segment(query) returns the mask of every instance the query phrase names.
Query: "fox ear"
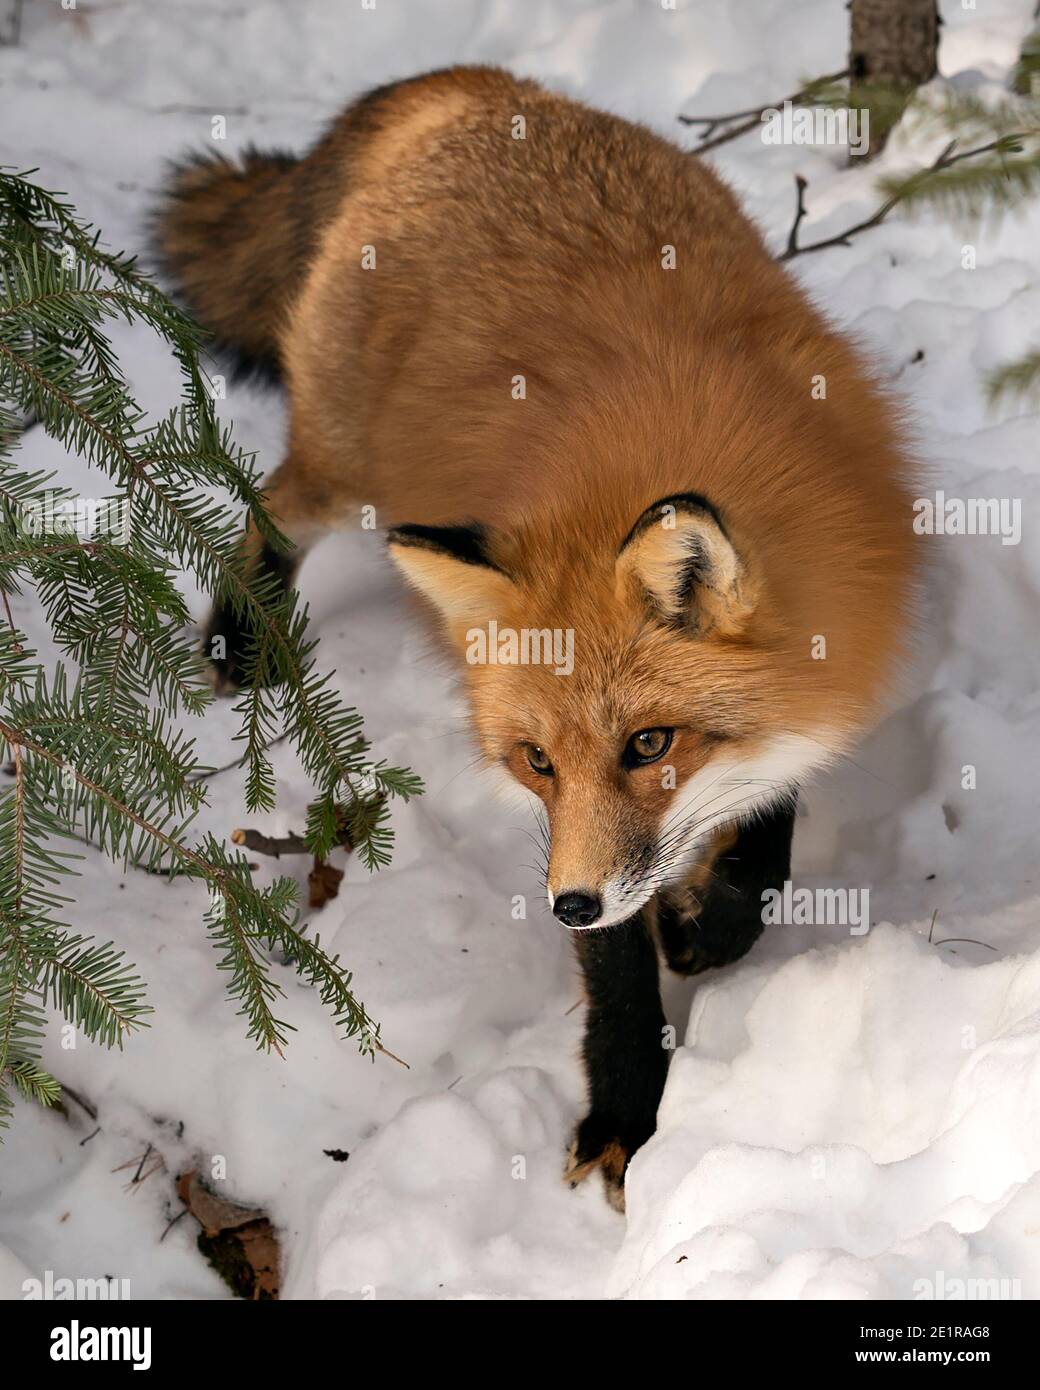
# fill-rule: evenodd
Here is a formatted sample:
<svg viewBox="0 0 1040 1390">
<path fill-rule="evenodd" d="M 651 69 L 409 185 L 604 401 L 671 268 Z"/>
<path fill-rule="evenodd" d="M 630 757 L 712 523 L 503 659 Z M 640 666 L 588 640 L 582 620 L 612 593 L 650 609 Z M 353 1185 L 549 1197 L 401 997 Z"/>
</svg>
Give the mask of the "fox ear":
<svg viewBox="0 0 1040 1390">
<path fill-rule="evenodd" d="M 401 525 L 388 533 L 389 554 L 409 584 L 431 603 L 449 627 L 464 624 L 485 624 L 489 619 L 499 617 L 515 590 L 513 582 L 489 557 L 484 530 L 478 526 L 431 527 L 420 525 Z"/>
<path fill-rule="evenodd" d="M 623 543 L 615 566 L 619 598 L 637 590 L 659 618 L 696 636 L 714 635 L 731 638 L 742 635 L 755 607 L 753 588 L 743 561 L 734 548 L 714 507 L 697 494 L 676 494 L 654 503 L 642 514 Z"/>
</svg>

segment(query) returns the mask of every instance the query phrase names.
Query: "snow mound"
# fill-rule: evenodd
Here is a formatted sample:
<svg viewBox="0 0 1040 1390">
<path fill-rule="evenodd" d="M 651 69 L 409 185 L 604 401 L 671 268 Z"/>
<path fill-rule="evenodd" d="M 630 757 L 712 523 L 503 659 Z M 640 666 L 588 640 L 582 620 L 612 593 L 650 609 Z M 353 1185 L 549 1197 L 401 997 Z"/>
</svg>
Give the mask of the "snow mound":
<svg viewBox="0 0 1040 1390">
<path fill-rule="evenodd" d="M 1027 1218 L 1040 1201 L 1040 952 L 965 970 L 945 960 L 923 935 L 884 925 L 859 944 L 808 951 L 774 971 L 750 968 L 700 988 L 683 1048 L 675 1056 L 656 1135 L 634 1161 L 627 1183 L 628 1233 L 608 1284 L 611 1294 L 640 1298 L 801 1297 L 914 1298 L 956 1279 L 1017 1279 L 1022 1297 L 1040 1292 L 1040 1250 Z"/>
</svg>

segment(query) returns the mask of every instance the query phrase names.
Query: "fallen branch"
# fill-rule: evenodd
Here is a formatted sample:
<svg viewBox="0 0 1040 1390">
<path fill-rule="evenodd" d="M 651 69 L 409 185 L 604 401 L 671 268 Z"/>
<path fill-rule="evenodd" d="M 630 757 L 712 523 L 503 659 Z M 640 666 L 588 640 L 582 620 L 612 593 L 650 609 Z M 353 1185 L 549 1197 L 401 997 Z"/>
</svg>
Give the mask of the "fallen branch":
<svg viewBox="0 0 1040 1390">
<path fill-rule="evenodd" d="M 247 849 L 279 859 L 284 854 L 312 854 L 311 850 L 302 836 L 293 833 L 280 837 L 272 837 L 253 829 L 237 828 L 231 834 L 232 842 Z M 343 878 L 343 872 L 316 855 L 308 878 L 308 905 L 312 908 L 322 908 L 328 900 L 338 896 L 339 885 Z M 341 846 L 349 853 L 353 846 L 346 836 Z"/>
<path fill-rule="evenodd" d="M 752 109 L 725 115 L 700 117 L 679 115 L 678 120 L 685 125 L 702 125 L 706 127 L 700 137 L 701 145 L 691 153 L 699 155 L 734 139 L 759 125 L 764 112 L 779 108 L 786 100 L 792 104 L 811 104 L 815 95 L 831 84 L 850 76 L 847 68 L 834 74 L 817 79 L 779 102 L 771 101 Z M 717 128 L 731 124 L 733 128 L 711 139 Z"/>
<path fill-rule="evenodd" d="M 285 854 L 312 854 L 304 836 L 291 832 L 284 836 L 269 836 L 260 831 L 249 828 L 236 828 L 231 833 L 231 841 L 236 845 L 255 852 L 278 858 Z M 349 853 L 354 847 L 350 826 L 346 816 L 344 806 L 337 806 L 337 812 L 341 833 L 338 845 Z M 372 803 L 373 810 L 385 800 L 380 794 Z"/>
<path fill-rule="evenodd" d="M 292 832 L 283 836 L 271 836 L 253 828 L 236 828 L 230 835 L 232 843 L 251 851 L 279 859 L 282 855 L 313 854 L 304 836 Z M 313 866 L 308 876 L 309 907 L 318 909 L 337 896 L 344 873 L 320 857 L 314 857 Z M 338 844 L 348 854 L 355 848 L 349 826 L 340 809 L 341 835 Z"/>
<path fill-rule="evenodd" d="M 230 835 L 232 843 L 254 852 L 278 858 L 285 854 L 308 854 L 312 853 L 303 836 L 293 833 L 279 837 L 269 836 L 258 830 L 245 828 L 236 828 Z M 352 845 L 346 844 L 344 848 L 351 849 Z"/>
</svg>

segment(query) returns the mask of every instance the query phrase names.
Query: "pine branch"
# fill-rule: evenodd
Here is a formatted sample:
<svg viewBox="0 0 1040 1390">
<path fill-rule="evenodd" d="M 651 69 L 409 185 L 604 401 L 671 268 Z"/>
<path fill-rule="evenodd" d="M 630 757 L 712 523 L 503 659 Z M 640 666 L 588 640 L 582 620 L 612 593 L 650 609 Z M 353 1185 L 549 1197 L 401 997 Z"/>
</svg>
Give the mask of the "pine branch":
<svg viewBox="0 0 1040 1390">
<path fill-rule="evenodd" d="M 387 861 L 392 837 L 385 800 L 419 794 L 415 775 L 370 759 L 360 714 L 346 706 L 316 666 L 304 610 L 245 567 L 236 540 L 244 514 L 264 542 L 282 551 L 289 547 L 268 514 L 254 458 L 236 448 L 229 428 L 219 427 L 200 360 L 204 334 L 123 256 L 106 251 L 61 198 L 36 187 L 25 174 L 0 172 L 0 735 L 12 753 L 14 781 L 0 796 L 0 1116 L 11 1109 L 5 1082 L 43 1098 L 48 1086 L 38 1060 L 48 1005 L 102 1042 L 116 1046 L 146 1018 L 141 982 L 116 949 L 70 931 L 57 917 L 68 902 L 54 891 L 76 857 L 52 847 L 64 839 L 87 840 L 119 862 L 196 880 L 211 894 L 204 922 L 235 1000 L 257 1045 L 280 1050 L 290 1030 L 274 1011 L 282 990 L 266 952 L 277 948 L 308 979 L 364 1053 L 382 1050 L 377 1029 L 351 993 L 349 972 L 300 934 L 294 884 L 286 878 L 261 891 L 252 882 L 247 862 L 210 837 L 192 843 L 188 830 L 206 795 L 207 774 L 174 717 L 200 715 L 213 698 L 176 581 L 178 570 L 190 571 L 211 598 L 230 605 L 255 638 L 245 660 L 246 687 L 239 704 L 248 807 L 272 807 L 276 789 L 268 749 L 288 738 L 316 789 L 305 834 L 315 854 L 342 839 L 345 816 L 359 854 L 372 869 Z M 182 373 L 180 406 L 151 423 L 134 398 L 106 332 L 114 319 L 145 325 L 168 343 Z M 98 469 L 113 487 L 102 508 L 80 515 L 84 501 L 12 461 L 29 419 Z M 30 641 L 16 626 L 10 597 L 34 590 L 51 636 L 74 671 L 59 664 L 48 678 Z"/>
<path fill-rule="evenodd" d="M 27 1060 L 19 1060 L 11 1063 L 6 1071 L 24 1097 L 47 1107 L 56 1106 L 61 1102 L 62 1088 L 55 1078 L 34 1062 Z"/>
<path fill-rule="evenodd" d="M 1011 89 L 1021 96 L 1037 98 L 1040 94 L 1040 27 L 1030 32 L 1024 40 L 1011 80 Z"/>
<path fill-rule="evenodd" d="M 925 209 L 937 210 L 950 217 L 978 218 L 984 210 L 997 212 L 1011 208 L 1040 189 L 1040 148 L 1024 154 L 1022 141 L 1040 132 L 1028 131 L 1000 137 L 986 145 L 952 158 L 939 167 L 916 172 L 907 178 L 890 177 L 880 181 L 878 188 L 905 211 L 912 213 Z M 979 162 L 971 167 L 952 168 L 962 160 L 988 153 L 996 154 L 996 158 Z M 1007 158 L 1011 154 L 1022 154 L 1021 158 Z"/>
</svg>

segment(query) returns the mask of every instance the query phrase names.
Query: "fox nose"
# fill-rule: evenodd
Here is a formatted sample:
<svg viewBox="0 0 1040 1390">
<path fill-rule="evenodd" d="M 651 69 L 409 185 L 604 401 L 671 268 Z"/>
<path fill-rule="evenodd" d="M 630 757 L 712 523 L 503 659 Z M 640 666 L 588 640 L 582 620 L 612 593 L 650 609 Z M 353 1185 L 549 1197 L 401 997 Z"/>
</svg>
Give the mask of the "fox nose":
<svg viewBox="0 0 1040 1390">
<path fill-rule="evenodd" d="M 598 896 L 588 894 L 579 891 L 566 893 L 556 897 L 553 904 L 553 914 L 568 927 L 588 927 L 597 921 L 602 914 L 602 905 Z"/>
</svg>

